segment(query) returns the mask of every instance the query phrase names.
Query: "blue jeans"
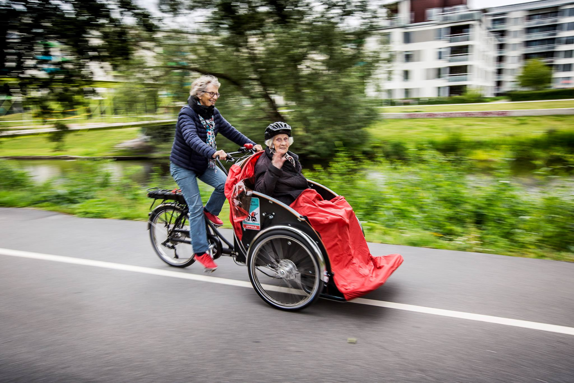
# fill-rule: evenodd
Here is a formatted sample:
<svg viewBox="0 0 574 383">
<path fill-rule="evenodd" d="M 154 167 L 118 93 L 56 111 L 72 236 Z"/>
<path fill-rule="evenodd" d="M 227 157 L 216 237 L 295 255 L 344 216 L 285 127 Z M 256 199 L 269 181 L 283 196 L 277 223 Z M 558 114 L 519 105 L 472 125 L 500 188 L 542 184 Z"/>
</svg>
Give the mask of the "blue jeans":
<svg viewBox="0 0 574 383">
<path fill-rule="evenodd" d="M 192 171 L 170 163 L 170 171 L 172 176 L 180 188 L 189 208 L 190 235 L 194 253 L 201 254 L 206 253 L 209 247 L 207 239 L 205 219 L 202 202 L 197 181 L 197 178 L 211 186 L 215 189 L 211 195 L 204 209 L 212 214 L 219 215 L 226 198 L 224 194 L 224 187 L 227 176 L 218 168 L 212 169 L 208 168 L 200 177 Z"/>
</svg>

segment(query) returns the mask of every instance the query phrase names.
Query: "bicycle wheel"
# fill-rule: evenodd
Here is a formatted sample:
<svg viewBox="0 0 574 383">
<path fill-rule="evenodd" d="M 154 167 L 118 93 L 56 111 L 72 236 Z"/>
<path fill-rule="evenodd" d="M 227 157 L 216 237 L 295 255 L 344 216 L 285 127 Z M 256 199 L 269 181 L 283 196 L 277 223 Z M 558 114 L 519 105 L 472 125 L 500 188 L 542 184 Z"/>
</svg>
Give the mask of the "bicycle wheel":
<svg viewBox="0 0 574 383">
<path fill-rule="evenodd" d="M 178 267 L 187 267 L 195 262 L 194 254 L 190 239 L 189 226 L 189 221 L 187 216 L 180 207 L 170 204 L 159 205 L 151 214 L 149 221 L 149 232 L 152 245 L 155 251 L 162 261 L 171 266 Z"/>
<path fill-rule="evenodd" d="M 264 234 L 253 244 L 252 249 L 249 253 L 248 264 L 249 277 L 255 290 L 262 299 L 273 307 L 284 310 L 299 310 L 305 308 L 316 300 L 322 291 L 324 283 L 321 279 L 319 262 L 316 255 L 309 248 L 304 238 L 297 234 L 287 230 L 277 229 Z"/>
</svg>

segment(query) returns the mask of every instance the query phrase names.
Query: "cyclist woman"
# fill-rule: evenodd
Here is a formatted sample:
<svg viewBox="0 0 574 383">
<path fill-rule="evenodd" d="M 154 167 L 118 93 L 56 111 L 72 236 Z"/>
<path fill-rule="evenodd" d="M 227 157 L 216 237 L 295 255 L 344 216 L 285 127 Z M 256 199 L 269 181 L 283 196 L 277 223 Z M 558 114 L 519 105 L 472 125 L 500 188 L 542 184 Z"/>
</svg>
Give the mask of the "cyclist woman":
<svg viewBox="0 0 574 383">
<path fill-rule="evenodd" d="M 190 236 L 195 255 L 195 259 L 205 267 L 206 271 L 214 271 L 217 266 L 208 252 L 208 244 L 204 216 L 216 225 L 224 224 L 218 217 L 225 201 L 224 188 L 226 176 L 215 164 L 215 158 L 225 159 L 227 155 L 224 150 L 217 150 L 215 138 L 219 132 L 238 145 L 253 144 L 255 150 L 260 151 L 262 147 L 242 134 L 224 119 L 214 105 L 220 96 L 219 92 L 220 84 L 215 76 L 205 75 L 198 78 L 192 83 L 187 105 L 182 108 L 178 117 L 174 141 L 170 157 L 170 172 L 180 189 L 189 207 Z M 201 198 L 197 178 L 215 188 L 204 208 Z"/>
</svg>

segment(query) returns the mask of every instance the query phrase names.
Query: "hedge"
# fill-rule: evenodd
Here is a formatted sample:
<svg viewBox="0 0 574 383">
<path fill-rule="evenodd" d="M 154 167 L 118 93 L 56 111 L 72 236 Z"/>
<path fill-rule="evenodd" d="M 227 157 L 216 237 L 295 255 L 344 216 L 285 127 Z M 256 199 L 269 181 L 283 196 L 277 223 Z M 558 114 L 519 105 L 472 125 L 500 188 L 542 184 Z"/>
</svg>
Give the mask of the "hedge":
<svg viewBox="0 0 574 383">
<path fill-rule="evenodd" d="M 544 100 L 565 99 L 569 99 L 574 98 L 574 87 L 569 89 L 552 89 L 537 91 L 516 91 L 508 92 L 507 95 L 510 101 L 521 101 Z"/>
</svg>

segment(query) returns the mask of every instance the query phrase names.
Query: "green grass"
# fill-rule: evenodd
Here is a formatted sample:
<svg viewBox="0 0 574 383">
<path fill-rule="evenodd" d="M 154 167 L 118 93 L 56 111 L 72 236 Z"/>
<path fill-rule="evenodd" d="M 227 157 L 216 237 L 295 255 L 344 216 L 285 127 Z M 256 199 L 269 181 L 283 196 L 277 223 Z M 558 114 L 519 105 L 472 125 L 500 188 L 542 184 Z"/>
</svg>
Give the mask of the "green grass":
<svg viewBox="0 0 574 383">
<path fill-rule="evenodd" d="M 574 108 L 574 99 L 568 99 L 566 100 L 530 102 L 518 102 L 496 103 L 479 104 L 449 105 L 422 105 L 400 106 L 395 106 L 381 107 L 380 110 L 383 113 L 403 113 L 426 112 L 445 112 L 454 111 L 458 112 L 463 111 L 488 111 L 511 110 L 538 109 L 572 108 Z"/>
<path fill-rule="evenodd" d="M 68 134 L 65 138 L 65 143 L 64 150 L 54 152 L 55 144 L 48 141 L 48 135 L 43 135 L 9 138 L 0 139 L 0 156 L 59 156 L 63 155 L 74 156 L 94 156 L 92 157 L 119 155 L 123 153 L 113 147 L 118 144 L 125 141 L 137 138 L 140 134 L 140 128 L 128 128 L 119 130 L 91 131 L 73 132 Z"/>
<path fill-rule="evenodd" d="M 376 140 L 390 140 L 403 141 L 411 143 L 442 139 L 454 133 L 463 135 L 468 140 L 484 141 L 512 137 L 534 137 L 545 133 L 550 130 L 574 132 L 574 116 L 537 116 L 533 117 L 469 118 L 429 119 L 391 119 L 378 121 L 368 128 L 369 131 Z"/>
<path fill-rule="evenodd" d="M 168 115 L 158 115 L 154 116 L 150 115 L 134 116 L 99 116 L 89 119 L 84 116 L 72 117 L 60 121 L 66 124 L 83 124 L 106 123 L 115 123 L 134 122 L 172 119 L 176 117 Z M 41 119 L 34 118 L 28 113 L 24 115 L 20 114 L 13 114 L 0 117 L 0 128 L 15 128 L 23 126 L 34 126 L 36 127 L 53 125 L 55 121 L 49 120 L 44 124 Z M 15 122 L 7 122 L 9 121 L 17 121 Z"/>
</svg>

